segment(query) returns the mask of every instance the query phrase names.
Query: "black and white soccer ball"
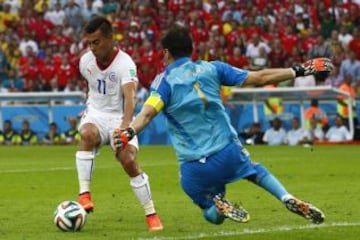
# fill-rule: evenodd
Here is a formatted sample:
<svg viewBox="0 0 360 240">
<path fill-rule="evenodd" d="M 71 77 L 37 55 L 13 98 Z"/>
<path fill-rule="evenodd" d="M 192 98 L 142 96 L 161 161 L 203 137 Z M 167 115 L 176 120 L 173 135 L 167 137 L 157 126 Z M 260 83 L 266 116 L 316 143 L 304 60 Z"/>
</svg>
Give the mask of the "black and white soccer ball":
<svg viewBox="0 0 360 240">
<path fill-rule="evenodd" d="M 87 216 L 87 212 L 84 209 L 78 202 L 74 201 L 62 201 L 57 207 L 54 213 L 54 222 L 55 224 L 60 230 L 68 232 L 80 231 L 83 227 L 86 221 Z"/>
</svg>

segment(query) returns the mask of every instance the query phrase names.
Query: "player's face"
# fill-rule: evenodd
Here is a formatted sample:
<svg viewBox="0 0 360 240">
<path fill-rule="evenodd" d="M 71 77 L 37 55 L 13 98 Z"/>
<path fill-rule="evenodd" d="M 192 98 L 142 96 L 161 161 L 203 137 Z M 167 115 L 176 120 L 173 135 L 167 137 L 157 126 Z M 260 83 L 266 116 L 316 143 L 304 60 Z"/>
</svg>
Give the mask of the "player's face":
<svg viewBox="0 0 360 240">
<path fill-rule="evenodd" d="M 100 30 L 98 30 L 93 33 L 85 35 L 85 40 L 88 46 L 95 56 L 98 61 L 102 62 L 106 62 L 108 59 L 112 57 L 111 52 L 113 48 L 112 40 L 112 34 L 108 36 L 104 36 Z"/>
</svg>

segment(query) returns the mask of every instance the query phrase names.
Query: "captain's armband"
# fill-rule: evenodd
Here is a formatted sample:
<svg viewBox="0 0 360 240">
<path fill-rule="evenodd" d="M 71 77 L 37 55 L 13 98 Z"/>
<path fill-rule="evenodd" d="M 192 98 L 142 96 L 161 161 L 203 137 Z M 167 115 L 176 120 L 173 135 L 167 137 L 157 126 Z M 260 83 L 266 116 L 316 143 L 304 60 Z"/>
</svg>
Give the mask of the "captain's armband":
<svg viewBox="0 0 360 240">
<path fill-rule="evenodd" d="M 156 92 L 152 92 L 150 96 L 147 99 L 144 104 L 145 105 L 149 105 L 155 108 L 157 112 L 160 112 L 164 106 L 164 103 L 160 97 Z"/>
</svg>

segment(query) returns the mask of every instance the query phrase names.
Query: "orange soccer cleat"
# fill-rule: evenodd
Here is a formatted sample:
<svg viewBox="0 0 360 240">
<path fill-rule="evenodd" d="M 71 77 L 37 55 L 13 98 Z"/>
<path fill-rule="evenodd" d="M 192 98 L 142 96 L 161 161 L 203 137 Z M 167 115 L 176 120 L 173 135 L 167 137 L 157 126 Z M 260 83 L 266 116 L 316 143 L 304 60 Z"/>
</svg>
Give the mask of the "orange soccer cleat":
<svg viewBox="0 0 360 240">
<path fill-rule="evenodd" d="M 148 225 L 149 231 L 150 232 L 160 231 L 163 230 L 164 227 L 163 226 L 158 215 L 156 214 L 153 214 L 146 216 L 146 221 Z"/>
<path fill-rule="evenodd" d="M 90 192 L 86 192 L 84 193 L 79 194 L 78 203 L 79 201 L 80 205 L 82 205 L 86 212 L 89 213 L 93 211 L 94 209 L 94 205 L 92 201 L 91 200 L 91 196 Z"/>
</svg>

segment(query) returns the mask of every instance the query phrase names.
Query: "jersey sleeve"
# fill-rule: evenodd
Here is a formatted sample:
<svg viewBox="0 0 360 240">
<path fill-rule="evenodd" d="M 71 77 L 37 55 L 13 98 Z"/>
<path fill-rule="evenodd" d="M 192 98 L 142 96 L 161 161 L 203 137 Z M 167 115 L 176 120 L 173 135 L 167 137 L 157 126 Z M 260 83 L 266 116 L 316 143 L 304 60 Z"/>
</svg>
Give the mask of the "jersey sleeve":
<svg viewBox="0 0 360 240">
<path fill-rule="evenodd" d="M 82 76 L 85 77 L 84 61 L 84 57 L 81 57 L 79 61 L 79 70 Z"/>
<path fill-rule="evenodd" d="M 122 77 L 122 85 L 123 85 L 130 82 L 138 82 L 137 71 L 136 65 L 132 59 L 131 60 L 130 56 L 127 56 L 126 61 L 123 62 L 122 69 L 122 73 L 121 71 Z"/>
<path fill-rule="evenodd" d="M 246 79 L 248 75 L 248 71 L 232 66 L 229 64 L 219 61 L 214 61 L 210 63 L 214 66 L 215 66 L 216 70 L 219 75 L 219 78 L 222 85 L 229 86 L 239 86 L 243 84 Z"/>
<path fill-rule="evenodd" d="M 92 57 L 92 53 L 91 51 L 87 51 L 80 57 L 79 64 L 79 70 L 83 78 L 88 79 L 88 78 L 90 75 L 90 71 L 88 67 L 88 66 L 90 62 Z"/>
<path fill-rule="evenodd" d="M 155 78 L 150 87 L 150 97 L 148 98 L 155 97 L 162 101 L 163 106 L 161 107 L 168 105 L 168 103 L 170 99 L 171 93 L 171 89 L 169 85 L 166 80 L 165 75 L 164 73 L 159 73 Z M 154 100 L 155 99 L 151 100 L 154 101 Z"/>
</svg>

